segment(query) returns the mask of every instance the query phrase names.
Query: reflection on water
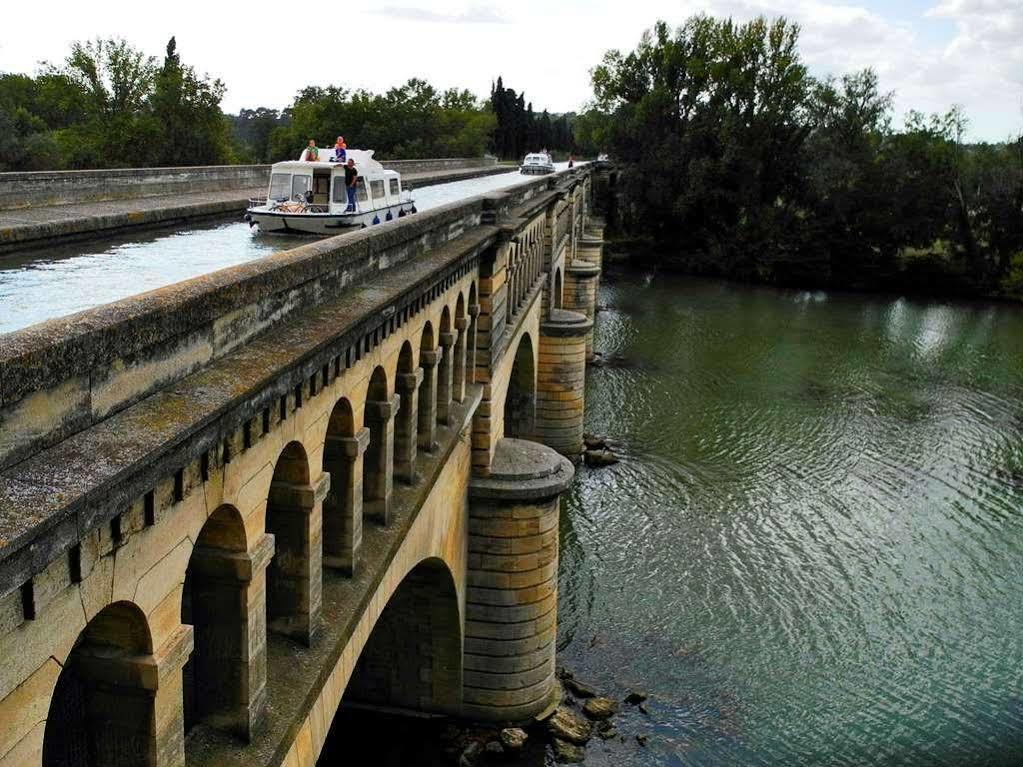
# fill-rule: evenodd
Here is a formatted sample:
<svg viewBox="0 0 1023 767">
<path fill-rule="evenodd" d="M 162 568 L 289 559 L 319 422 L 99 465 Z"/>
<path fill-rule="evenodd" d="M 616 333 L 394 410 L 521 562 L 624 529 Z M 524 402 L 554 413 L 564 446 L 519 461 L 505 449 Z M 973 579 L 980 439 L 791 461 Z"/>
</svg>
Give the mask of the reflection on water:
<svg viewBox="0 0 1023 767">
<path fill-rule="evenodd" d="M 141 293 L 297 246 L 312 239 L 260 233 L 239 219 L 230 222 L 186 227 L 179 230 L 128 234 L 91 243 L 79 243 L 36 249 L 0 260 L 0 334 L 26 326 Z M 415 189 L 418 210 L 424 211 L 483 193 L 508 187 L 534 178 L 512 172 Z"/>
<path fill-rule="evenodd" d="M 650 691 L 649 716 L 629 711 L 618 729 L 650 734 L 646 749 L 631 741 L 593 747 L 588 765 L 714 765 L 1023 764 L 1023 337 L 1023 309 L 1013 305 L 929 303 L 880 297 L 755 289 L 718 282 L 624 274 L 602 285 L 595 344 L 606 356 L 643 362 L 589 369 L 586 428 L 619 439 L 624 462 L 603 470 L 582 469 L 563 509 L 559 624 L 562 662 L 618 695 L 633 686 Z"/>
</svg>

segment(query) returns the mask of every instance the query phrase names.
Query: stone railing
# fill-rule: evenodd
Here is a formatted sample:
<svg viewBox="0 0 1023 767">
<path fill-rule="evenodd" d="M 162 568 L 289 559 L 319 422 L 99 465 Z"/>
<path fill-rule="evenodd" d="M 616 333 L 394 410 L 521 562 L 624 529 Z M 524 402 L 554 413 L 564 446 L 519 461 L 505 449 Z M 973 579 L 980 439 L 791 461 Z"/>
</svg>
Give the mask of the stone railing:
<svg viewBox="0 0 1023 767">
<path fill-rule="evenodd" d="M 0 468 L 7 467 L 95 423 L 220 358 L 266 330 L 339 294 L 344 288 L 439 247 L 469 231 L 507 215 L 511 209 L 587 172 L 579 168 L 524 183 L 506 191 L 477 197 L 360 232 L 320 241 L 65 317 L 0 336 Z"/>
<path fill-rule="evenodd" d="M 270 165 L 234 165 L 155 168 L 0 173 L 0 210 L 43 205 L 52 205 L 181 194 L 251 189 L 266 186 Z M 452 158 L 382 161 L 385 166 L 407 174 L 475 167 L 487 167 L 496 164 L 496 158 Z"/>
</svg>

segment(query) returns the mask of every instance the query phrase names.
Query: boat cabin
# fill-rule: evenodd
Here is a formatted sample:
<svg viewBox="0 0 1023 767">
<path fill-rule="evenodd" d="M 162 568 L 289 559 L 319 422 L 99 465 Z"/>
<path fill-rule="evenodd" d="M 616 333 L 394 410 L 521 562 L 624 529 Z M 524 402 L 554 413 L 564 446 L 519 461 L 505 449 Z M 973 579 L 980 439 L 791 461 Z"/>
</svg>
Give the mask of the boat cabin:
<svg viewBox="0 0 1023 767">
<path fill-rule="evenodd" d="M 344 212 L 348 205 L 345 184 L 345 164 L 333 161 L 333 149 L 320 152 L 331 160 L 310 162 L 300 160 L 275 163 L 272 167 L 267 200 L 268 205 L 285 202 L 303 203 L 307 212 L 329 213 L 336 214 Z M 353 160 L 358 173 L 356 197 L 357 213 L 382 209 L 401 204 L 402 190 L 400 173 L 385 169 L 372 156 L 372 150 L 348 150 L 347 158 Z"/>
</svg>

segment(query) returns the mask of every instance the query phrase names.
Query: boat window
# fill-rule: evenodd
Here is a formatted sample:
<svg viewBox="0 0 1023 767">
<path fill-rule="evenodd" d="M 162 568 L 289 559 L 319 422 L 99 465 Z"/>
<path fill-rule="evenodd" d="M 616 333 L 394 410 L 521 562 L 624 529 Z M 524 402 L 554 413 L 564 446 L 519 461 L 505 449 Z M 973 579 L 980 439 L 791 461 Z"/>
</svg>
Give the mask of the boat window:
<svg viewBox="0 0 1023 767">
<path fill-rule="evenodd" d="M 397 178 L 391 178 L 390 181 L 390 194 L 397 197 L 400 193 L 400 189 L 399 182 Z"/>
<path fill-rule="evenodd" d="M 357 198 L 359 202 L 366 202 L 368 199 L 365 178 L 361 176 L 357 177 Z"/>
<path fill-rule="evenodd" d="M 374 199 L 379 199 L 384 197 L 384 184 L 382 180 L 371 180 L 371 194 Z"/>
<path fill-rule="evenodd" d="M 271 178 L 269 197 L 274 200 L 287 199 L 291 188 L 291 174 L 279 173 L 272 173 Z"/>
<path fill-rule="evenodd" d="M 303 175 L 294 175 L 292 183 L 292 198 L 304 198 L 306 192 L 310 189 L 312 178 L 311 176 Z"/>
<path fill-rule="evenodd" d="M 338 203 L 347 203 L 347 197 L 345 189 L 345 180 L 343 176 L 338 176 L 334 178 L 333 195 L 333 202 Z"/>
</svg>

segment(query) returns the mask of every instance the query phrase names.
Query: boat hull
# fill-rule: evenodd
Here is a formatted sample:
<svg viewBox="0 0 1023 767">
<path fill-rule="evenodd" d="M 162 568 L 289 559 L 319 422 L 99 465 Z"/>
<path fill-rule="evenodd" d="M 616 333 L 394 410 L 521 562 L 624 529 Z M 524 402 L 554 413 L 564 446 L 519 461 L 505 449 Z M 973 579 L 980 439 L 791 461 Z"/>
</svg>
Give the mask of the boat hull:
<svg viewBox="0 0 1023 767">
<path fill-rule="evenodd" d="M 406 203 L 359 213 L 291 213 L 279 212 L 258 208 L 247 209 L 246 218 L 252 225 L 258 225 L 262 232 L 323 235 L 339 234 L 361 229 L 379 223 L 386 222 L 389 213 L 392 220 L 397 219 L 402 209 L 406 211 L 406 215 L 411 215 L 412 204 Z"/>
<path fill-rule="evenodd" d="M 525 165 L 520 167 L 520 173 L 526 175 L 544 175 L 553 173 L 556 169 L 552 166 L 527 166 Z"/>
</svg>

